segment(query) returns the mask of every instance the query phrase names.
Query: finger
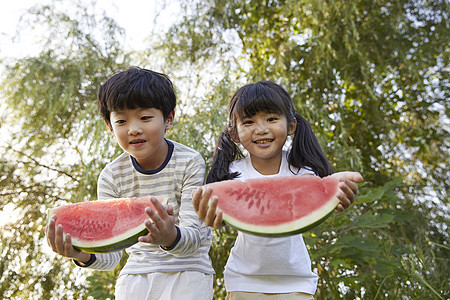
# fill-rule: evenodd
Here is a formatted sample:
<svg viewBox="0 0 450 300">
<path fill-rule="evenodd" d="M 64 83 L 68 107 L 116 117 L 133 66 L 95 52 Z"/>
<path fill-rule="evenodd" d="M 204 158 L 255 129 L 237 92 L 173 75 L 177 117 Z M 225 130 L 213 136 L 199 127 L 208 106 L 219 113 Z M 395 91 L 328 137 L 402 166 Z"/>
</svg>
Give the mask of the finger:
<svg viewBox="0 0 450 300">
<path fill-rule="evenodd" d="M 342 193 L 349 199 L 353 202 L 356 196 L 358 189 L 357 185 L 353 182 L 344 178 L 342 178 L 342 180 L 339 185 L 340 188 Z"/>
<path fill-rule="evenodd" d="M 216 218 L 217 205 L 218 201 L 219 200 L 217 196 L 213 196 L 211 199 L 210 204 L 208 208 L 205 216 L 205 220 L 204 222 L 209 226 L 213 226 Z"/>
<path fill-rule="evenodd" d="M 356 195 L 358 191 L 358 185 L 353 181 L 346 179 L 343 181 L 349 189 L 351 191 L 352 195 L 356 196 Z"/>
<path fill-rule="evenodd" d="M 163 218 L 166 216 L 167 216 L 166 208 L 156 197 L 152 196 L 150 199 L 154 207 L 155 212 L 162 218 Z"/>
<path fill-rule="evenodd" d="M 340 211 L 341 211 L 347 208 L 353 203 L 355 199 L 355 195 L 353 191 L 345 182 L 341 182 L 340 185 L 340 191 L 337 197 L 339 197 L 338 198 L 340 202 L 338 209 Z"/>
<path fill-rule="evenodd" d="M 151 243 L 153 242 L 153 238 L 151 234 L 151 233 L 148 234 L 144 236 L 141 236 L 138 238 L 139 242 Z"/>
<path fill-rule="evenodd" d="M 337 175 L 337 176 L 346 178 L 347 179 L 357 183 L 363 182 L 363 180 L 364 180 L 362 176 L 359 172 L 355 172 L 345 171 L 343 172 L 334 173 Z"/>
<path fill-rule="evenodd" d="M 156 229 L 153 223 L 150 222 L 150 220 L 146 220 L 145 225 L 149 232 L 147 235 L 139 237 L 138 240 L 138 241 L 148 243 L 153 243 L 155 240 L 154 232 Z"/>
<path fill-rule="evenodd" d="M 174 210 L 172 206 L 171 205 L 167 205 L 166 207 L 166 211 L 169 216 L 174 216 Z"/>
<path fill-rule="evenodd" d="M 345 210 L 345 209 L 341 203 L 340 202 L 336 208 L 337 211 L 342 212 Z"/>
<path fill-rule="evenodd" d="M 73 249 L 71 240 L 71 236 L 68 232 L 65 236 L 64 243 L 64 256 L 69 257 L 71 257 L 73 253 L 72 252 Z"/>
<path fill-rule="evenodd" d="M 55 237 L 55 244 L 56 252 L 60 254 L 63 254 L 64 252 L 64 243 L 63 226 L 60 224 L 56 226 Z"/>
<path fill-rule="evenodd" d="M 203 192 L 200 202 L 197 214 L 198 214 L 200 220 L 205 220 L 208 210 L 209 204 L 209 200 L 213 191 L 212 188 L 208 187 L 206 187 L 206 188 Z"/>
<path fill-rule="evenodd" d="M 218 229 L 224 226 L 223 217 L 222 218 L 222 213 L 220 210 L 217 214 L 212 227 L 215 229 Z"/>
<path fill-rule="evenodd" d="M 55 224 L 56 222 L 54 217 L 50 218 L 49 222 L 47 226 L 46 233 L 48 245 L 54 250 L 56 250 L 55 241 Z"/>
<path fill-rule="evenodd" d="M 339 197 L 338 195 L 338 198 L 340 202 L 338 205 L 339 210 L 341 211 L 347 208 L 351 205 L 352 202 L 346 197 L 344 196 Z M 342 210 L 340 210 L 341 208 Z"/>
<path fill-rule="evenodd" d="M 156 234 L 158 230 L 158 229 L 156 225 L 152 222 L 150 220 L 146 220 L 145 223 L 146 226 L 149 231 L 153 236 L 155 232 Z"/>
<path fill-rule="evenodd" d="M 198 211 L 200 203 L 202 193 L 202 189 L 201 188 L 197 188 L 192 194 L 192 201 L 194 209 L 195 212 L 198 213 Z"/>
<path fill-rule="evenodd" d="M 150 219 L 151 220 L 146 220 L 145 224 L 148 230 L 150 230 L 151 225 L 155 224 L 159 224 L 162 222 L 161 218 L 154 210 L 149 207 L 148 206 L 145 210 Z"/>
<path fill-rule="evenodd" d="M 48 232 L 50 222 L 54 221 L 53 222 L 53 225 L 56 221 L 56 217 L 58 217 L 54 214 L 52 215 L 51 215 L 48 222 L 44 227 L 44 231 L 47 236 Z"/>
</svg>

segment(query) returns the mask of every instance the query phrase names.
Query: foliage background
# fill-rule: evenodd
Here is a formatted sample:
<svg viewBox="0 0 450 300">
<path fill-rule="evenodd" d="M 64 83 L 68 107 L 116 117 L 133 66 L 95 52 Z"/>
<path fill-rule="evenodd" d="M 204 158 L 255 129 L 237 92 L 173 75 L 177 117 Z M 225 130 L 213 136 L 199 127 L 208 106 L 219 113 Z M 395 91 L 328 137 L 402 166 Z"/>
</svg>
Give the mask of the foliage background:
<svg viewBox="0 0 450 300">
<path fill-rule="evenodd" d="M 72 1 L 70 13 L 65 9 L 69 1 L 54 1 L 49 5 L 34 5 L 22 18 L 19 28 L 31 28 L 39 38 L 36 55 L 0 59 L 4 71 L 1 78 L 0 209 L 12 210 L 18 217 L 0 228 L 0 294 L 6 299 L 112 299 L 115 279 L 120 268 L 112 272 L 93 272 L 74 267 L 71 262 L 54 255 L 48 250 L 43 232 L 48 208 L 65 203 L 95 199 L 97 176 L 104 165 L 120 152 L 96 111 L 96 89 L 101 82 L 116 70 L 138 65 L 168 73 L 174 81 L 179 98 L 176 114 L 176 124 L 167 135 L 198 150 L 210 164 L 216 138 L 226 123 L 226 106 L 231 95 L 242 84 L 267 78 L 280 83 L 290 92 L 299 113 L 309 120 L 336 171 L 353 170 L 361 172 L 366 178 L 356 202 L 350 210 L 336 215 L 305 235 L 315 271 L 320 276 L 316 299 L 449 299 L 448 191 L 449 134 L 449 44 L 448 1 L 378 0 L 338 1 L 252 1 L 209 1 L 179 0 L 180 14 L 168 31 L 157 32 L 149 29 L 147 47 L 142 51 L 125 50 L 122 44 L 126 33 L 110 16 L 94 13 L 95 2 Z M 236 234 L 230 228 L 216 231 L 211 253 L 216 272 L 215 299 L 224 299 L 222 270 Z M 172 1 L 164 1 L 160 8 L 162 12 Z"/>
</svg>

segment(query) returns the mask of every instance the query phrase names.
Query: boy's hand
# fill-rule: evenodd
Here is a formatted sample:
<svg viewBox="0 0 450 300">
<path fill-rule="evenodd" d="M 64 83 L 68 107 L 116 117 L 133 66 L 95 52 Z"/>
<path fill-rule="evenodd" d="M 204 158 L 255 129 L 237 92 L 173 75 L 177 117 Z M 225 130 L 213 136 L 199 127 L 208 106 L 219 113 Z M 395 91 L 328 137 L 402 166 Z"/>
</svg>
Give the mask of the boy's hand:
<svg viewBox="0 0 450 300">
<path fill-rule="evenodd" d="M 342 212 L 351 205 L 354 201 L 358 192 L 358 187 L 356 183 L 359 183 L 363 181 L 363 178 L 359 172 L 338 172 L 330 175 L 334 177 L 338 177 L 340 182 L 339 187 L 341 191 L 338 197 L 340 201 L 336 209 Z"/>
<path fill-rule="evenodd" d="M 62 225 L 56 226 L 56 215 L 52 215 L 50 219 L 48 224 L 44 228 L 47 239 L 48 244 L 52 249 L 56 253 L 68 258 L 74 259 L 78 261 L 82 264 L 86 263 L 90 260 L 91 256 L 90 254 L 77 249 L 73 248 L 70 234 L 64 234 Z"/>
<path fill-rule="evenodd" d="M 139 241 L 153 244 L 161 246 L 167 248 L 171 247 L 174 243 L 177 237 L 177 231 L 175 227 L 175 218 L 173 210 L 173 207 L 169 205 L 165 206 L 158 201 L 156 197 L 151 197 L 151 200 L 156 210 L 152 210 L 149 206 L 145 210 L 149 217 L 152 221 L 146 219 L 145 224 L 149 232 L 146 236 L 139 237 Z"/>
<path fill-rule="evenodd" d="M 222 218 L 222 212 L 217 212 L 216 214 L 217 209 L 218 197 L 214 196 L 210 199 L 212 191 L 212 187 L 206 187 L 206 189 L 198 188 L 193 194 L 193 206 L 195 211 L 199 217 L 199 220 L 203 221 L 206 225 L 211 227 L 217 229 L 225 225 Z"/>
</svg>

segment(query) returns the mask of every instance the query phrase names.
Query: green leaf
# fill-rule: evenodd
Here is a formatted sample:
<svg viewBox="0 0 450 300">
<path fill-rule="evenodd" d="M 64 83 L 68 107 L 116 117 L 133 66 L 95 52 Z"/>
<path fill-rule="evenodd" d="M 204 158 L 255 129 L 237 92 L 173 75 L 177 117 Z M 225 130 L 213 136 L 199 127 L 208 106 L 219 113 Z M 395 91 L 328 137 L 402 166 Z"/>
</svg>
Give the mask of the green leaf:
<svg viewBox="0 0 450 300">
<path fill-rule="evenodd" d="M 396 215 L 387 214 L 375 215 L 371 212 L 368 213 L 361 216 L 357 219 L 353 221 L 353 223 L 360 227 L 377 228 L 382 228 L 386 227 L 394 220 L 395 216 Z"/>
<path fill-rule="evenodd" d="M 355 202 L 357 204 L 368 203 L 376 201 L 381 199 L 385 193 L 385 189 L 382 187 L 378 187 L 380 188 L 375 188 L 369 189 L 363 194 L 359 194 L 356 199 Z"/>
<path fill-rule="evenodd" d="M 349 261 L 342 259 L 333 259 L 330 264 L 336 268 L 341 268 L 343 267 L 348 269 L 352 269 L 352 266 Z"/>
</svg>

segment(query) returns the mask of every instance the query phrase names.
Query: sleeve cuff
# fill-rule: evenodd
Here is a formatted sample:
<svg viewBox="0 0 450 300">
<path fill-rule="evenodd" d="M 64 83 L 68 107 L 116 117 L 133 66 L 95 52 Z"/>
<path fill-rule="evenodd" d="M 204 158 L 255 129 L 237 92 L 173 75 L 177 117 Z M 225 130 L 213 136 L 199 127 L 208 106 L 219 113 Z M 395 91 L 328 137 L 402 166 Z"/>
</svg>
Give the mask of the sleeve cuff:
<svg viewBox="0 0 450 300">
<path fill-rule="evenodd" d="M 178 226 L 175 226 L 175 227 L 177 231 L 177 236 L 175 241 L 172 246 L 168 247 L 166 247 L 160 246 L 161 249 L 167 251 L 169 251 L 175 248 L 178 243 L 179 242 L 181 238 L 181 234 L 180 230 Z"/>
<path fill-rule="evenodd" d="M 75 259 L 73 260 L 76 265 L 80 267 L 86 268 L 90 266 L 96 261 L 96 257 L 95 254 L 91 254 L 91 256 L 89 260 L 86 264 L 82 265 L 76 260 Z"/>
</svg>

